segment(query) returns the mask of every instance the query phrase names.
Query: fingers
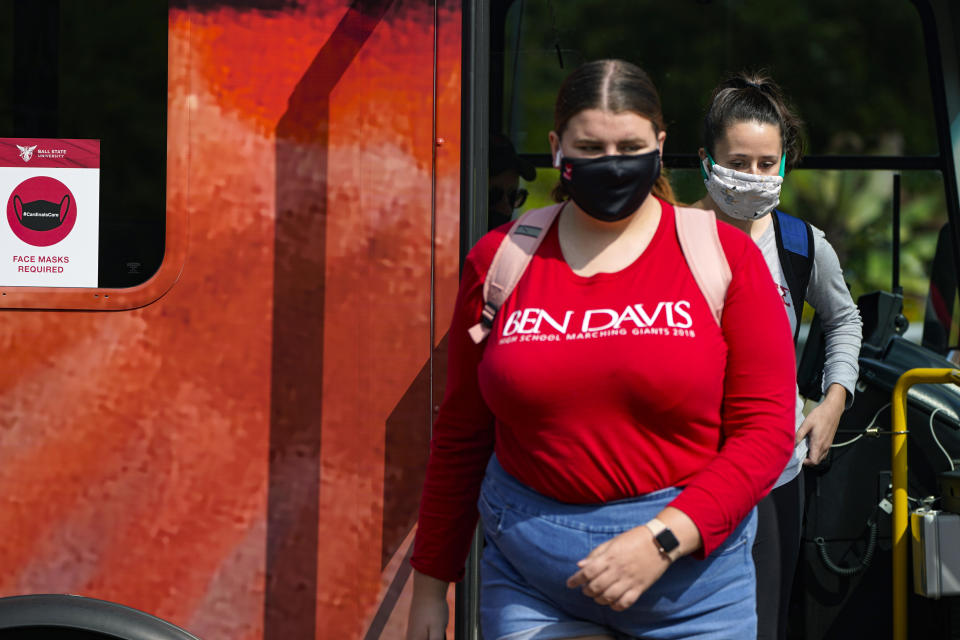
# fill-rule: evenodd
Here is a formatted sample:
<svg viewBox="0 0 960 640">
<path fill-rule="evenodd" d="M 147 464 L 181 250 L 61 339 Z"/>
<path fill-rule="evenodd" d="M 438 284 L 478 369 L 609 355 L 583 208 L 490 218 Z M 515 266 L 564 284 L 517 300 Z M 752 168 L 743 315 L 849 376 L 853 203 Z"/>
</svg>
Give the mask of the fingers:
<svg viewBox="0 0 960 640">
<path fill-rule="evenodd" d="M 808 415 L 808 418 L 804 420 L 799 428 L 796 433 L 795 444 L 799 444 L 810 432 L 814 427 L 814 421 L 810 420 Z"/>
<path fill-rule="evenodd" d="M 577 572 L 568 578 L 566 583 L 569 588 L 575 588 L 588 583 L 596 578 L 606 570 L 606 563 L 599 562 L 597 558 L 592 558 L 593 552 L 586 558 L 577 563 L 580 568 Z"/>
<path fill-rule="evenodd" d="M 829 450 L 830 442 L 827 441 L 825 435 L 826 428 L 825 424 L 818 419 L 811 413 L 803 422 L 797 431 L 796 438 L 796 442 L 799 443 L 805 438 L 809 437 L 807 456 L 803 463 L 806 466 L 816 466 L 825 458 Z"/>
<path fill-rule="evenodd" d="M 446 636 L 446 629 L 445 625 L 438 622 L 428 622 L 415 620 L 411 620 L 408 625 L 406 636 L 406 640 L 445 640 Z"/>
<path fill-rule="evenodd" d="M 635 603 L 643 592 L 638 589 L 627 589 L 611 606 L 611 608 L 616 611 L 624 611 Z"/>
<path fill-rule="evenodd" d="M 609 585 L 610 577 L 603 578 L 607 568 L 606 563 L 602 563 L 595 558 L 588 557 L 578 562 L 581 567 L 577 572 L 568 578 L 566 584 L 568 588 L 572 588 L 583 587 L 582 592 L 589 597 L 593 598 L 602 593 Z"/>
<path fill-rule="evenodd" d="M 804 466 L 816 466 L 820 464 L 829 452 L 830 445 L 812 438 L 809 444 L 807 456 L 803 462 Z"/>
<path fill-rule="evenodd" d="M 584 584 L 589 580 L 584 573 L 585 572 L 581 569 L 567 579 L 566 584 L 567 588 L 575 588 Z"/>
<path fill-rule="evenodd" d="M 820 431 L 814 430 L 809 439 L 809 445 L 807 458 L 810 462 L 809 466 L 816 466 L 825 458 L 830 448 L 831 440 L 827 440 Z"/>
<path fill-rule="evenodd" d="M 812 445 L 809 449 L 806 457 L 803 462 L 803 465 L 809 467 L 817 466 L 822 460 L 825 456 L 825 454 L 815 451 Z"/>
<path fill-rule="evenodd" d="M 592 598 L 596 603 L 605 606 L 611 606 L 617 603 L 625 594 L 630 586 L 627 583 L 620 581 L 609 586 Z"/>
<path fill-rule="evenodd" d="M 594 600 L 598 605 L 609 606 L 614 610 L 621 611 L 626 609 L 633 605 L 644 589 L 631 585 L 630 581 L 618 580 L 604 587 L 598 584 L 592 584 L 583 589 L 583 593 Z"/>
<path fill-rule="evenodd" d="M 413 598 L 411 602 L 406 635 L 406 640 L 444 640 L 449 612 L 447 607 L 445 590 L 446 582 L 441 586 L 439 582 L 423 574 L 416 573 L 415 578 Z"/>
<path fill-rule="evenodd" d="M 817 446 L 819 447 L 812 447 L 808 453 L 807 460 L 811 461 L 809 466 L 815 466 L 820 464 L 826 456 L 829 447 Z"/>
<path fill-rule="evenodd" d="M 569 578 L 566 586 L 573 588 L 581 586 L 583 595 L 592 599 L 598 604 L 620 611 L 624 610 L 636 602 L 643 590 L 630 582 L 617 576 L 616 572 L 598 568 L 595 564 L 589 564 Z"/>
<path fill-rule="evenodd" d="M 584 584 L 582 590 L 583 594 L 595 600 L 600 604 L 609 604 L 617 599 L 622 592 L 610 593 L 618 579 L 609 571 L 601 574 Z"/>
<path fill-rule="evenodd" d="M 580 588 L 584 596 L 603 606 L 608 606 L 614 610 L 621 611 L 633 605 L 643 592 L 660 577 L 669 565 L 669 561 L 664 560 L 650 541 L 651 535 L 647 528 L 638 527 L 619 535 L 594 549 L 584 558 L 577 563 L 579 569 L 566 580 L 568 588 Z"/>
</svg>

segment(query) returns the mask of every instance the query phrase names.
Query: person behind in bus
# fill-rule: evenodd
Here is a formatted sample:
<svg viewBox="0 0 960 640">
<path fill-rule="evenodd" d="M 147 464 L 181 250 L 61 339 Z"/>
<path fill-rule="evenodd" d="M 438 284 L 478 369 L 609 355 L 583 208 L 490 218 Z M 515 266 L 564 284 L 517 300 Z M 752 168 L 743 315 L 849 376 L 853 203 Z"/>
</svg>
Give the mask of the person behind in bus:
<svg viewBox="0 0 960 640">
<path fill-rule="evenodd" d="M 803 418 L 803 399 L 796 395 L 796 449 L 771 492 L 758 506 L 758 531 L 753 550 L 757 574 L 758 638 L 785 639 L 790 591 L 799 550 L 804 497 L 802 465 L 819 465 L 830 449 L 842 413 L 852 402 L 858 374 L 858 357 L 861 340 L 861 319 L 845 283 L 837 255 L 820 229 L 779 212 L 772 214 L 778 203 L 784 172 L 797 164 L 802 156 L 801 122 L 778 87 L 766 74 L 740 73 L 720 83 L 714 90 L 703 123 L 703 147 L 699 151 L 707 194 L 692 206 L 715 211 L 720 219 L 746 232 L 757 244 L 776 283 L 795 337 L 805 299 L 815 308 L 823 324 L 826 351 L 822 385 L 826 398 Z M 790 250 L 791 240 L 784 241 L 784 229 L 789 227 L 803 236 L 800 249 Z M 803 240 L 813 240 L 805 256 L 795 254 L 808 244 Z"/>
<path fill-rule="evenodd" d="M 529 183 L 536 178 L 536 170 L 533 164 L 519 157 L 511 141 L 504 134 L 495 134 L 491 139 L 489 162 L 488 221 L 488 231 L 512 220 L 514 211 L 523 205 L 529 192 L 519 186 L 520 177 Z"/>
<path fill-rule="evenodd" d="M 564 81 L 556 101 L 554 129 L 548 137 L 561 180 L 554 194 L 563 207 L 513 292 L 493 319 L 490 337 L 477 344 L 467 335 L 482 313 L 484 278 L 508 227 L 485 234 L 466 258 L 449 336 L 449 361 L 445 395 L 435 423 L 411 564 L 415 570 L 407 639 L 445 638 L 448 584 L 462 577 L 479 510 L 485 538 L 480 574 L 481 627 L 484 639 L 613 638 L 751 638 L 755 636 L 755 577 L 749 549 L 755 532 L 755 505 L 772 485 L 793 450 L 794 352 L 782 304 L 759 250 L 744 233 L 717 223 L 720 245 L 732 272 L 720 324 L 686 264 L 676 233 L 672 190 L 660 170 L 665 131 L 658 93 L 644 70 L 621 60 L 600 60 L 580 66 Z"/>
</svg>

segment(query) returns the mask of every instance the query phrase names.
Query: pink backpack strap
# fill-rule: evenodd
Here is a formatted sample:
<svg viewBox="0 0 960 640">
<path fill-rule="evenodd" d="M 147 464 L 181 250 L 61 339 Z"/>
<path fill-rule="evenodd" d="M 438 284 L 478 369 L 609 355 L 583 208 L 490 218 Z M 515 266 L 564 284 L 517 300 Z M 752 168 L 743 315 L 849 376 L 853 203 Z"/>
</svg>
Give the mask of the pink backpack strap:
<svg viewBox="0 0 960 640">
<path fill-rule="evenodd" d="M 478 344 L 486 338 L 491 330 L 496 314 L 514 289 L 564 203 L 528 211 L 515 222 L 495 253 L 484 282 L 483 293 L 484 305 L 479 322 L 468 330 L 474 342 Z"/>
<path fill-rule="evenodd" d="M 732 274 L 720 241 L 714 212 L 684 207 L 675 207 L 676 228 L 681 248 L 687 263 L 719 326 L 720 326 L 727 289 L 732 279 Z"/>
</svg>

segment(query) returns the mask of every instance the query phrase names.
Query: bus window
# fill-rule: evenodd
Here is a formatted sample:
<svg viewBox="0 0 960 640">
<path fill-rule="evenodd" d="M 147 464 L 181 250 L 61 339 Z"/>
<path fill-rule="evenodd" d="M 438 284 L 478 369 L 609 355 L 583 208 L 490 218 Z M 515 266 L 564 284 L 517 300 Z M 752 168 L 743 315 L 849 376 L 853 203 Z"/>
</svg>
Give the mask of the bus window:
<svg viewBox="0 0 960 640">
<path fill-rule="evenodd" d="M 784 6 L 774 21 L 768 16 L 769 4 L 756 1 L 688 3 L 520 0 L 493 7 L 494 16 L 501 11 L 503 30 L 491 29 L 491 128 L 506 131 L 521 153 L 538 162 L 537 182 L 523 185 L 530 193 L 526 208 L 546 205 L 557 176 L 549 166 L 547 133 L 552 127 L 552 100 L 563 77 L 582 62 L 603 57 L 624 58 L 648 70 L 661 93 L 668 129 L 664 160 L 680 202 L 696 202 L 703 194 L 703 184 L 695 165 L 703 112 L 711 89 L 724 75 L 744 69 L 768 71 L 791 98 L 805 123 L 805 162 L 784 184 L 781 208 L 802 217 L 824 230 L 838 253 L 854 297 L 876 289 L 890 290 L 893 282 L 892 174 L 902 173 L 901 209 L 902 213 L 899 284 L 903 287 L 905 315 L 912 324 L 906 336 L 919 344 L 931 266 L 938 231 L 947 222 L 944 184 L 937 157 L 938 147 L 921 23 L 917 10 L 908 2 L 890 0 L 836 4 L 825 0 Z M 890 46 L 891 34 L 896 34 L 896 46 Z"/>
<path fill-rule="evenodd" d="M 699 145 L 700 121 L 710 90 L 725 74 L 745 69 L 767 69 L 792 98 L 808 125 L 807 153 L 815 154 L 902 155 L 935 155 L 937 147 L 920 21 L 915 7 L 902 0 L 834 2 L 818 0 L 779 7 L 773 20 L 768 3 L 755 0 L 664 3 L 647 0 L 612 2 L 601 0 L 514 0 L 507 11 L 501 37 L 493 29 L 491 74 L 492 128 L 509 134 L 521 153 L 544 153 L 552 118 L 552 99 L 563 78 L 580 63 L 599 58 L 621 58 L 638 64 L 649 73 L 660 91 L 668 126 L 667 153 L 692 153 Z"/>
<path fill-rule="evenodd" d="M 167 100 L 167 3 L 119 3 L 101 0 L 78 3 L 47 0 L 28 3 L 4 0 L 0 1 L 0 84 L 0 138 L 24 146 L 28 153 L 1 167 L 4 203 L 21 182 L 16 171 L 44 171 L 36 164 L 44 159 L 64 160 L 49 173 L 72 190 L 77 168 L 99 170 L 99 179 L 81 184 L 86 200 L 78 194 L 61 201 L 61 228 L 67 225 L 70 207 L 77 213 L 77 228 L 93 219 L 92 231 L 85 225 L 82 243 L 66 231 L 46 245 L 22 238 L 16 231 L 5 241 L 3 261 L 10 262 L 10 254 L 35 263 L 58 257 L 67 270 L 47 277 L 18 277 L 19 273 L 0 273 L 6 303 L 21 287 L 50 288 L 122 289 L 140 286 L 154 276 L 163 262 L 166 248 Z M 71 165 L 70 147 L 73 141 L 90 152 L 90 164 Z M 68 306 L 53 300 L 47 307 Z M 70 276 L 82 267 L 83 275 Z"/>
</svg>

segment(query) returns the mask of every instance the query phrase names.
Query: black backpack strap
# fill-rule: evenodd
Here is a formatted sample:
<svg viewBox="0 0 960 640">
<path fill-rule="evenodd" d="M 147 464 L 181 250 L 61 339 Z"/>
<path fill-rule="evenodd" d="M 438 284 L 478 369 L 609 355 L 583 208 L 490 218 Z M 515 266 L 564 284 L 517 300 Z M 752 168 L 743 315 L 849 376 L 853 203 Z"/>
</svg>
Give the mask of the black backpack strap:
<svg viewBox="0 0 960 640">
<path fill-rule="evenodd" d="M 790 292 L 796 318 L 795 343 L 798 336 L 806 292 L 810 279 L 814 257 L 814 248 L 812 228 L 807 222 L 776 209 L 773 214 L 773 221 L 779 260 Z"/>
</svg>

